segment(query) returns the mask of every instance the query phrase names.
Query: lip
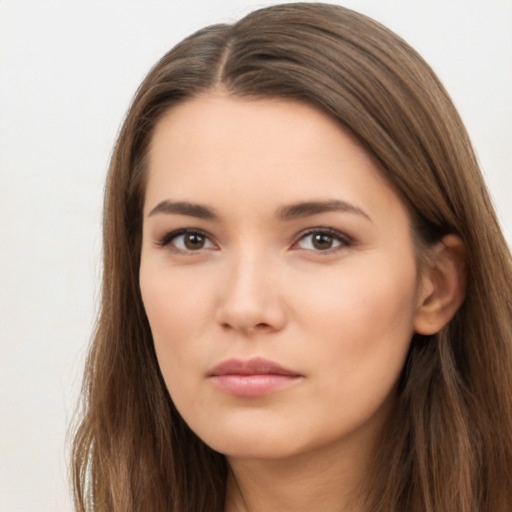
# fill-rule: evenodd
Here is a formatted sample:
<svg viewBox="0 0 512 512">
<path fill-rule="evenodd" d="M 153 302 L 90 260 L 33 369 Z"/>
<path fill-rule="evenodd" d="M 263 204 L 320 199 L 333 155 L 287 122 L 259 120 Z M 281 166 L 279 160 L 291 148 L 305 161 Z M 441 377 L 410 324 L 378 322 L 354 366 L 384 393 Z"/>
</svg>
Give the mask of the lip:
<svg viewBox="0 0 512 512">
<path fill-rule="evenodd" d="M 246 360 L 230 359 L 225 361 L 216 366 L 208 373 L 208 377 L 215 386 L 225 393 L 236 396 L 248 398 L 265 396 L 287 388 L 299 381 L 304 376 L 294 371 L 286 368 L 273 361 L 258 357 Z"/>
</svg>

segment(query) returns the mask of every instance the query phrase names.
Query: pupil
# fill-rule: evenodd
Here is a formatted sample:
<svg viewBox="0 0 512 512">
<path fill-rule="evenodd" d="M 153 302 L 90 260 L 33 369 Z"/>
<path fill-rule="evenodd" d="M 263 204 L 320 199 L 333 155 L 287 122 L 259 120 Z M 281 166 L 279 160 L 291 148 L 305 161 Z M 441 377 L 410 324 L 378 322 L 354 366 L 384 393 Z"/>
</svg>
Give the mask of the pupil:
<svg viewBox="0 0 512 512">
<path fill-rule="evenodd" d="M 313 244 L 315 248 L 320 249 L 324 249 L 322 250 L 329 249 L 332 245 L 332 238 L 330 235 L 322 234 L 318 234 L 313 237 Z"/>
<path fill-rule="evenodd" d="M 195 250 L 202 248 L 204 245 L 204 238 L 202 235 L 196 234 L 190 234 L 185 237 L 185 245 L 188 249 Z"/>
</svg>

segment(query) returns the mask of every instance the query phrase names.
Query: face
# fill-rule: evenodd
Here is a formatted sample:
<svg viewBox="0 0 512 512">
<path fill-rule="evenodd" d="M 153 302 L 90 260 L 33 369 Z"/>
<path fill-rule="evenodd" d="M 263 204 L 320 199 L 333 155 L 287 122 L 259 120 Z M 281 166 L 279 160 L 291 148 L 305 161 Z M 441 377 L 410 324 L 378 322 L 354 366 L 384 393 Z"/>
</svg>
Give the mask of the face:
<svg viewBox="0 0 512 512">
<path fill-rule="evenodd" d="M 231 457 L 280 458 L 347 445 L 355 448 L 374 439 L 389 413 L 414 328 L 419 282 L 408 214 L 398 195 L 382 176 L 374 162 L 353 137 L 322 112 L 304 104 L 282 100 L 242 100 L 211 93 L 174 107 L 158 125 L 152 141 L 145 197 L 140 285 L 160 367 L 173 402 L 190 428 L 211 447 Z"/>
</svg>

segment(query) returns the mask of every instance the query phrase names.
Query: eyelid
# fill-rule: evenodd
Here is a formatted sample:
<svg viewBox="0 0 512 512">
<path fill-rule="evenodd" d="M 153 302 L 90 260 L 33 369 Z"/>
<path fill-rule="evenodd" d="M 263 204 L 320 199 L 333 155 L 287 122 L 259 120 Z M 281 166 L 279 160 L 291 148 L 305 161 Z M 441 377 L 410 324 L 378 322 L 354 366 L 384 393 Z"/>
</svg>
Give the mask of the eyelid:
<svg viewBox="0 0 512 512">
<path fill-rule="evenodd" d="M 185 254 L 190 254 L 199 253 L 205 250 L 211 250 L 211 248 L 199 249 L 195 251 L 193 250 L 184 250 L 172 245 L 172 241 L 177 238 L 184 235 L 192 235 L 196 234 L 201 236 L 208 240 L 211 244 L 217 247 L 217 245 L 212 236 L 207 232 L 201 229 L 195 228 L 180 228 L 175 230 L 168 232 L 162 237 L 154 242 L 157 246 L 161 247 L 165 247 L 174 252 Z"/>
<path fill-rule="evenodd" d="M 355 242 L 353 238 L 338 230 L 328 227 L 312 227 L 314 228 L 309 228 L 299 233 L 292 245 L 292 249 L 308 251 L 322 255 L 331 254 L 344 249 L 354 246 Z M 314 235 L 319 234 L 328 235 L 332 237 L 341 244 L 325 250 L 303 249 L 297 245 L 308 236 Z"/>
<path fill-rule="evenodd" d="M 304 230 L 299 233 L 292 244 L 291 249 L 297 250 L 301 250 L 324 255 L 331 254 L 355 245 L 354 239 L 348 235 L 338 230 L 328 227 L 313 227 Z M 211 244 L 218 249 L 218 245 L 215 241 L 213 236 L 203 229 L 195 228 L 180 228 L 166 233 L 159 239 L 154 241 L 155 245 L 161 247 L 165 247 L 174 252 L 185 254 L 201 253 L 205 250 L 212 250 L 212 247 L 203 248 L 195 250 L 185 250 L 172 245 L 173 240 L 181 236 L 195 234 L 202 236 Z M 298 247 L 299 243 L 307 237 L 317 234 L 321 234 L 330 236 L 340 244 L 325 250 L 306 249 Z"/>
</svg>

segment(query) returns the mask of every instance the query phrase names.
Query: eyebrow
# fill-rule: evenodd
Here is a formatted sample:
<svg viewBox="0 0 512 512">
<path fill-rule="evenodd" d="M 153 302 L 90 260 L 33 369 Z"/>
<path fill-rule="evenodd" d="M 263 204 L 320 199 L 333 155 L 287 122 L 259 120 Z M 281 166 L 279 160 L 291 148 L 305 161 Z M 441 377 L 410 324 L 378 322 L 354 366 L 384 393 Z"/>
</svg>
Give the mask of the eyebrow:
<svg viewBox="0 0 512 512">
<path fill-rule="evenodd" d="M 176 214 L 194 217 L 202 219 L 219 220 L 218 216 L 213 209 L 207 206 L 183 201 L 179 202 L 174 202 L 167 200 L 159 202 L 149 213 L 149 217 L 159 213 L 166 214 Z"/>
<path fill-rule="evenodd" d="M 372 222 L 370 216 L 362 209 L 352 204 L 345 201 L 333 199 L 328 200 L 310 201 L 296 203 L 279 208 L 276 217 L 282 220 L 291 220 L 315 215 L 328 212 L 346 212 L 360 215 Z M 210 207 L 205 205 L 183 201 L 175 202 L 168 200 L 164 200 L 159 203 L 149 212 L 148 216 L 152 216 L 158 214 L 173 214 L 184 215 L 202 219 L 213 220 L 218 221 L 220 218 L 214 210 Z"/>
<path fill-rule="evenodd" d="M 286 206 L 279 209 L 277 215 L 281 220 L 291 220 L 328 212 L 346 212 L 361 215 L 371 222 L 373 221 L 366 212 L 360 208 L 350 203 L 340 200 L 331 199 L 327 200 L 302 202 Z"/>
</svg>

